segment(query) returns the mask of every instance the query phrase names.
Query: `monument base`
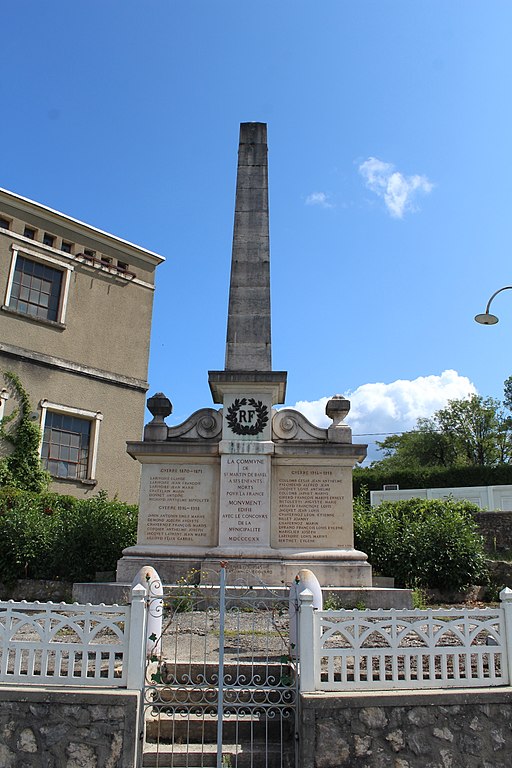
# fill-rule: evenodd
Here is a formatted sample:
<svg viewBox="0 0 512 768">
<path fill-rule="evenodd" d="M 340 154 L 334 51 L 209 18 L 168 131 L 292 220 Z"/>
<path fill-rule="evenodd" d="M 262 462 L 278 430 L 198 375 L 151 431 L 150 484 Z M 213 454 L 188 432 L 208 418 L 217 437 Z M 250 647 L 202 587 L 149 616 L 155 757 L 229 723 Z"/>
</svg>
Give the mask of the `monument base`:
<svg viewBox="0 0 512 768">
<path fill-rule="evenodd" d="M 117 582 L 130 582 L 143 565 L 150 564 L 156 569 L 164 583 L 175 583 L 210 584 L 215 582 L 222 561 L 226 563 L 228 584 L 240 582 L 253 586 L 265 585 L 273 587 L 289 586 L 294 582 L 299 570 L 306 568 L 313 571 L 322 587 L 372 587 L 372 571 L 365 554 L 354 549 L 320 550 L 304 551 L 296 549 L 285 550 L 259 549 L 257 557 L 251 557 L 247 552 L 233 548 L 220 547 L 207 551 L 198 547 L 192 547 L 170 553 L 167 548 L 143 547 L 139 545 L 125 550 L 122 558 L 118 561 L 116 578 Z"/>
<path fill-rule="evenodd" d="M 329 607 L 350 609 L 355 607 L 371 609 L 412 609 L 412 595 L 411 590 L 374 586 L 372 587 L 327 587 L 323 589 L 324 602 L 328 600 Z M 74 583 L 72 600 L 81 604 L 126 604 L 130 603 L 131 583 Z M 288 601 L 289 593 L 287 588 L 282 586 L 271 589 L 273 594 L 282 595 L 284 601 Z M 264 600 L 268 590 L 263 588 L 253 587 L 254 595 Z M 164 585 L 164 594 L 171 589 L 173 585 Z M 237 590 L 236 586 L 227 588 L 228 599 L 231 590 Z"/>
</svg>

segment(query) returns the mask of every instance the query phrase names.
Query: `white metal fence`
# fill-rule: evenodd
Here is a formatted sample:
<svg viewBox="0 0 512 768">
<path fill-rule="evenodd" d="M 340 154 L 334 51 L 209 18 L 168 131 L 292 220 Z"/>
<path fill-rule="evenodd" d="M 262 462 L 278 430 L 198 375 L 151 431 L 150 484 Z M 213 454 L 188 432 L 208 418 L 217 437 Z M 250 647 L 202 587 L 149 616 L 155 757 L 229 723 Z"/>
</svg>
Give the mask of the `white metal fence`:
<svg viewBox="0 0 512 768">
<path fill-rule="evenodd" d="M 509 671 L 512 667 L 512 590 L 505 589 L 500 594 L 501 606 L 494 609 L 458 610 L 454 609 L 405 610 L 365 610 L 313 611 L 312 594 L 307 590 L 300 595 L 301 604 L 299 630 L 301 692 L 324 691 L 373 690 L 467 687 L 509 685 Z"/>
<path fill-rule="evenodd" d="M 300 684 L 301 692 L 466 687 L 510 685 L 512 665 L 512 590 L 505 588 L 500 594 L 500 607 L 469 610 L 444 609 L 414 610 L 363 610 L 313 611 L 311 591 L 305 589 L 300 596 L 299 637 Z M 57 603 L 0 602 L 0 683 L 66 686 L 119 687 L 142 690 L 146 657 L 146 614 L 147 588 L 139 585 L 132 590 L 131 604 L 127 606 L 87 605 Z"/>
<path fill-rule="evenodd" d="M 433 499 L 442 499 L 467 500 L 477 505 L 481 510 L 512 511 L 512 485 L 497 485 L 492 486 L 414 489 L 383 490 L 370 491 L 370 502 L 372 507 L 377 506 L 384 501 L 398 501 L 412 498 Z"/>
<path fill-rule="evenodd" d="M 41 684 L 48 685 L 140 688 L 142 684 L 145 655 L 145 605 L 146 589 L 139 585 L 132 590 L 131 605 L 125 606 L 90 605 L 12 601 L 0 602 L 0 682 L 14 684 Z"/>
</svg>

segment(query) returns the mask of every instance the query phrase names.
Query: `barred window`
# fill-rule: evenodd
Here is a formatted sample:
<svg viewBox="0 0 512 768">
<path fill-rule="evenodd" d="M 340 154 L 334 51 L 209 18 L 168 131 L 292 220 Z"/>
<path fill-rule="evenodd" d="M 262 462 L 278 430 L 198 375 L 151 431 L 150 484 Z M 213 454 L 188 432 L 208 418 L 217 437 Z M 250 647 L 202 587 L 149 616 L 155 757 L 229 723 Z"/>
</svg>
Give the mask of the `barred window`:
<svg viewBox="0 0 512 768">
<path fill-rule="evenodd" d="M 62 271 L 38 262 L 32 261 L 22 256 L 18 255 L 15 268 L 9 306 L 22 313 L 36 317 L 56 321 L 58 317 L 62 283 Z"/>
<path fill-rule="evenodd" d="M 41 457 L 45 468 L 55 477 L 85 480 L 88 476 L 91 429 L 91 420 L 62 413 L 47 411 L 45 421 Z"/>
</svg>

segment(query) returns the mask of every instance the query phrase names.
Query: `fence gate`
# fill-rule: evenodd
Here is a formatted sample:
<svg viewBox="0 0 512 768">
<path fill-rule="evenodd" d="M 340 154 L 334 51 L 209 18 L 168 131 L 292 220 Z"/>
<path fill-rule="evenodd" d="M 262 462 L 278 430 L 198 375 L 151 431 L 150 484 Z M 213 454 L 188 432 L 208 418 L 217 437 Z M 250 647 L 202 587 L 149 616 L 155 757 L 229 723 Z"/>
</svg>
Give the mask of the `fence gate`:
<svg viewBox="0 0 512 768">
<path fill-rule="evenodd" d="M 247 586 L 238 578 L 226 586 L 226 568 L 221 564 L 219 573 L 210 574 L 200 573 L 202 587 L 187 583 L 165 590 L 163 632 L 161 638 L 155 638 L 155 648 L 162 647 L 158 654 L 151 655 L 147 665 L 143 699 L 144 741 L 142 765 L 163 768 L 294 768 L 297 764 L 297 742 L 296 711 L 298 682 L 289 654 L 289 625 L 288 598 L 285 590 L 276 591 L 263 585 Z M 148 611 L 152 607 L 151 593 L 148 600 Z"/>
</svg>

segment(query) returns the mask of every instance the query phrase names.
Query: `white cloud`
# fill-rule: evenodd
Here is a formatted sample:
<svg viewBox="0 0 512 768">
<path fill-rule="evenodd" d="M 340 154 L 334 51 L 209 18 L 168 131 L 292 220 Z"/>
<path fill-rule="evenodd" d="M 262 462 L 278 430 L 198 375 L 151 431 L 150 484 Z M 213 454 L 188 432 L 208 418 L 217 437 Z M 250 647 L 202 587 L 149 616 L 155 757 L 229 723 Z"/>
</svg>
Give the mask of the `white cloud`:
<svg viewBox="0 0 512 768">
<path fill-rule="evenodd" d="M 329 201 L 329 197 L 326 193 L 322 192 L 314 192 L 308 195 L 305 201 L 306 205 L 315 205 L 326 208 L 331 208 L 335 206 Z"/>
<path fill-rule="evenodd" d="M 383 199 L 388 210 L 393 218 L 403 218 L 404 212 L 415 210 L 414 199 L 418 192 L 428 194 L 433 189 L 433 185 L 426 176 L 419 175 L 405 176 L 400 172 L 396 170 L 393 164 L 384 162 L 374 157 L 371 157 L 359 165 L 359 172 L 365 181 L 366 187 Z"/>
<path fill-rule="evenodd" d="M 476 388 L 468 378 L 460 375 L 454 370 L 446 370 L 440 375 L 431 375 L 419 377 L 413 380 L 397 380 L 388 384 L 382 383 L 370 383 L 362 385 L 352 392 L 344 393 L 351 400 L 351 409 L 346 420 L 355 435 L 354 442 L 369 443 L 368 460 L 374 460 L 379 457 L 373 444 L 377 440 L 383 440 L 385 435 L 374 437 L 375 433 L 395 433 L 410 430 L 415 427 L 418 418 L 432 416 L 434 412 L 445 406 L 449 400 L 461 398 L 476 392 Z M 325 405 L 330 397 L 323 397 L 315 401 L 298 401 L 294 407 L 301 412 L 311 421 L 321 427 L 327 427 L 331 422 L 325 414 Z"/>
</svg>

